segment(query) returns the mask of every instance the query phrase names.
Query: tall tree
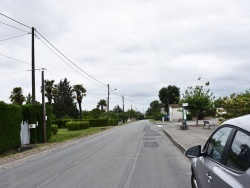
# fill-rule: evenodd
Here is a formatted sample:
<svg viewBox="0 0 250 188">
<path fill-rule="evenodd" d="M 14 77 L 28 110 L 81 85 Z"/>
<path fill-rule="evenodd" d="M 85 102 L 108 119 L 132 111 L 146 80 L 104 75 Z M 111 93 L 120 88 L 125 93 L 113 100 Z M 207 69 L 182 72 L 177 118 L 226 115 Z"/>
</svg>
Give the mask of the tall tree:
<svg viewBox="0 0 250 188">
<path fill-rule="evenodd" d="M 79 106 L 80 114 L 80 118 L 82 121 L 82 109 L 81 105 L 82 101 L 82 98 L 86 96 L 86 89 L 82 86 L 84 85 L 74 85 L 73 88 L 73 90 L 76 94 L 76 98 Z"/>
<path fill-rule="evenodd" d="M 159 100 L 155 100 L 150 103 L 150 107 L 147 109 L 146 114 L 148 116 L 152 116 L 156 114 L 159 114 L 161 112 L 161 108 L 163 108 L 163 104 L 158 101 Z"/>
<path fill-rule="evenodd" d="M 26 97 L 26 104 L 31 104 L 32 98 L 31 94 L 29 93 Z"/>
<path fill-rule="evenodd" d="M 104 111 L 104 107 L 108 107 L 107 106 L 106 100 L 102 99 L 100 99 L 99 103 L 98 101 L 98 106 L 101 107 L 101 111 L 103 112 Z"/>
<path fill-rule="evenodd" d="M 45 80 L 45 92 L 46 90 L 45 95 L 46 96 L 50 105 L 52 104 L 53 94 L 53 92 L 55 88 L 54 87 L 54 82 L 56 81 L 52 80 Z"/>
<path fill-rule="evenodd" d="M 213 108 L 213 104 L 212 102 L 214 98 L 213 93 L 209 90 L 211 89 L 207 89 L 207 86 L 209 86 L 209 82 L 208 81 L 205 85 L 205 87 L 201 85 L 197 85 L 197 86 L 193 88 L 192 86 L 187 88 L 184 94 L 183 95 L 182 103 L 188 103 L 188 107 L 187 108 L 190 113 L 194 116 L 196 116 L 196 123 L 198 126 L 198 117 L 205 112 L 210 110 Z"/>
<path fill-rule="evenodd" d="M 12 102 L 15 104 L 22 105 L 22 104 L 25 100 L 25 98 L 23 94 L 22 88 L 20 87 L 15 87 L 11 93 L 10 97 L 9 98 L 11 101 Z"/>
<path fill-rule="evenodd" d="M 61 117 L 68 116 L 73 118 L 77 118 L 79 112 L 77 109 L 76 102 L 74 102 L 74 96 L 72 88 L 70 85 L 70 83 L 66 78 L 62 81 L 61 79 L 60 81 L 56 86 L 55 84 L 54 96 L 53 111 L 54 115 L 58 118 L 63 118 Z"/>
<path fill-rule="evenodd" d="M 180 95 L 180 88 L 176 87 L 178 86 L 172 85 L 170 85 L 166 88 L 167 87 L 163 87 L 159 92 L 159 96 L 158 94 L 160 100 L 164 105 L 166 111 L 168 112 L 169 110 L 169 105 L 172 104 L 177 104 L 179 103 Z"/>
</svg>

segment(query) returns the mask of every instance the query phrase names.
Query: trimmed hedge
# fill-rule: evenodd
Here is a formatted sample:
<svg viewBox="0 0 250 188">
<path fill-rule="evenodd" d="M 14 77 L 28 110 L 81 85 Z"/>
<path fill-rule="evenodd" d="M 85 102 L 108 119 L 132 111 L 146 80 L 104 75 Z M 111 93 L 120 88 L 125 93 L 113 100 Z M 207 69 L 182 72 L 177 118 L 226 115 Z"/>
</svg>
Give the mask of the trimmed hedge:
<svg viewBox="0 0 250 188">
<path fill-rule="evenodd" d="M 118 120 L 116 119 L 85 119 L 85 121 L 89 121 L 89 126 L 92 127 L 101 127 L 110 126 L 114 126 L 118 125 Z"/>
<path fill-rule="evenodd" d="M 30 142 L 31 144 L 38 143 L 43 143 L 43 134 L 42 115 L 42 106 L 41 104 L 37 104 L 35 105 L 23 105 L 21 106 L 23 115 L 23 119 L 24 121 L 28 121 L 29 124 L 36 124 L 38 121 L 38 127 L 34 129 L 30 129 Z M 50 105 L 46 105 L 46 114 L 47 118 L 46 125 L 46 137 L 47 141 L 50 137 L 51 139 L 51 135 L 52 129 L 51 131 L 52 117 L 52 109 Z"/>
<path fill-rule="evenodd" d="M 20 126 L 23 118 L 22 117 L 22 112 L 20 106 L 16 105 L 4 104 L 6 103 L 0 102 L 0 152 L 3 151 L 17 147 L 19 147 L 21 144 L 20 131 Z"/>
<path fill-rule="evenodd" d="M 87 121 L 71 121 L 66 123 L 67 127 L 67 128 L 69 131 L 73 131 L 78 130 L 87 129 L 89 126 L 89 122 Z"/>
<path fill-rule="evenodd" d="M 51 128 L 53 135 L 56 135 L 58 131 L 58 126 L 53 124 L 51 127 Z"/>
<path fill-rule="evenodd" d="M 62 128 L 67 128 L 67 125 L 66 125 L 68 121 L 69 120 L 55 120 L 51 123 L 57 125 L 59 129 Z"/>
</svg>

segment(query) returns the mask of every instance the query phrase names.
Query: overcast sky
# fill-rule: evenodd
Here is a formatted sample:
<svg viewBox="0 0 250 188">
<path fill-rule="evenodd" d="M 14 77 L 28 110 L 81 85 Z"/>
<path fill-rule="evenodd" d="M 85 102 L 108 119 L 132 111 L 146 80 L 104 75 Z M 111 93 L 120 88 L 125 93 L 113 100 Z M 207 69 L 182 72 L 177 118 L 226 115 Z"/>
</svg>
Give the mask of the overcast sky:
<svg viewBox="0 0 250 188">
<path fill-rule="evenodd" d="M 250 0 L 244 0 L 212 0 L 208 1 L 194 0 L 104 0 L 35 0 L 1 0 L 0 13 L 16 20 L 28 26 L 33 27 L 68 58 L 88 74 L 99 82 L 95 81 L 60 55 L 56 56 L 48 47 L 53 48 L 38 34 L 35 40 L 35 66 L 46 68 L 45 79 L 53 80 L 57 83 L 66 77 L 71 85 L 83 84 L 87 91 L 87 97 L 83 99 L 82 105 L 84 110 L 93 110 L 100 99 L 107 99 L 108 91 L 107 83 L 115 91 L 110 93 L 110 110 L 117 105 L 122 106 L 122 94 L 125 99 L 125 110 L 131 107 L 142 112 L 147 110 L 152 100 L 159 100 L 158 93 L 161 88 L 170 85 L 175 85 L 180 88 L 181 94 L 189 87 L 209 81 L 211 90 L 217 98 L 244 91 L 250 89 L 249 73 L 250 67 Z M 9 97 L 13 87 L 22 87 L 25 97 L 31 90 L 31 72 L 26 71 L 31 69 L 31 40 L 30 29 L 0 15 L 0 89 L 0 100 L 10 103 Z M 41 71 L 37 70 L 36 75 L 36 100 L 41 101 L 40 87 L 41 83 Z M 7 40 L 6 39 L 20 35 L 24 36 Z M 6 56 L 16 59 L 11 59 Z"/>
</svg>

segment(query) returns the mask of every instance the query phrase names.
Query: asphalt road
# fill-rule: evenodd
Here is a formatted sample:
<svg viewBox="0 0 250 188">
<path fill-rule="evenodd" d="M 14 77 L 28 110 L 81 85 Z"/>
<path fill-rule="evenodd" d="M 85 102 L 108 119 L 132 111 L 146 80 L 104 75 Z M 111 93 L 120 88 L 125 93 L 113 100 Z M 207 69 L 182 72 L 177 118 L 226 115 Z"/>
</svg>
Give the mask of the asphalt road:
<svg viewBox="0 0 250 188">
<path fill-rule="evenodd" d="M 146 120 L 131 123 L 91 137 L 80 141 L 58 150 L 41 155 L 21 163 L 14 164 L 0 171 L 0 188 L 10 188 L 14 187 L 23 188 L 72 188 L 74 187 L 85 188 L 161 188 L 172 187 L 179 188 L 191 187 L 190 182 L 190 162 L 176 146 L 165 136 L 160 128 Z"/>
</svg>

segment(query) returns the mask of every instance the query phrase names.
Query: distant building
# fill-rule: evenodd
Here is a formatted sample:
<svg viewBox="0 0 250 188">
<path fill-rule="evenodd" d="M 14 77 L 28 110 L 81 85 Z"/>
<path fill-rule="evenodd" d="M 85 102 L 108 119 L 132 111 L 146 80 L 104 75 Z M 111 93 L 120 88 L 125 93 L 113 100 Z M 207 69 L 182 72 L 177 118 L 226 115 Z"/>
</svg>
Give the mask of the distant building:
<svg viewBox="0 0 250 188">
<path fill-rule="evenodd" d="M 170 121 L 176 121 L 176 122 L 183 118 L 182 113 L 182 107 L 178 104 L 170 104 L 169 107 L 169 115 Z"/>
</svg>

